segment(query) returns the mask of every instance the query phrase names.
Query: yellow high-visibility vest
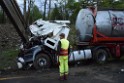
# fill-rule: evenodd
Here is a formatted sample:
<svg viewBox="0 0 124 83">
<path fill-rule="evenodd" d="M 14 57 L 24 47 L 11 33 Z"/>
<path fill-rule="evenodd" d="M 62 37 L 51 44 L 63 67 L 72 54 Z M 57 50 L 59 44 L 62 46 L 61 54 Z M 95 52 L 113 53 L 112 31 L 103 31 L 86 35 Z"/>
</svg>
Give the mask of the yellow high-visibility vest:
<svg viewBox="0 0 124 83">
<path fill-rule="evenodd" d="M 60 42 L 61 42 L 61 46 L 60 55 L 63 55 L 61 56 L 66 55 L 64 56 L 68 55 L 69 42 L 67 39 L 61 39 Z"/>
</svg>

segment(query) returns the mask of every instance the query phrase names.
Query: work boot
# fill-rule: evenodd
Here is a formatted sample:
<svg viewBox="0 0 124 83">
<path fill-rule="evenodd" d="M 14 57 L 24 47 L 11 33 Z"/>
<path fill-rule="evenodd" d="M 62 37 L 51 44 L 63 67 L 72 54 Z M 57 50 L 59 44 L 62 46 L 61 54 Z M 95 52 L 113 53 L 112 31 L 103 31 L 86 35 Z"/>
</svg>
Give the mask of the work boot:
<svg viewBox="0 0 124 83">
<path fill-rule="evenodd" d="M 63 81 L 61 80 L 64 80 L 64 76 L 60 76 L 59 79 L 59 80 Z"/>
<path fill-rule="evenodd" d="M 69 75 L 64 75 L 64 79 L 67 80 L 68 76 Z"/>
</svg>

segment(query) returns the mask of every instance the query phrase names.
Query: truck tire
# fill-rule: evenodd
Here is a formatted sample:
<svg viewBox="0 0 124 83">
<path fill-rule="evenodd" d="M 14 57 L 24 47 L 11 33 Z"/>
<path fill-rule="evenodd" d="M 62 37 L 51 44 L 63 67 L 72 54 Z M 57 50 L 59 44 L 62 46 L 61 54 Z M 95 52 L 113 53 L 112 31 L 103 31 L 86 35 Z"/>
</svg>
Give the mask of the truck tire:
<svg viewBox="0 0 124 83">
<path fill-rule="evenodd" d="M 45 69 L 50 67 L 51 65 L 50 59 L 47 54 L 39 53 L 36 57 L 33 63 L 34 68 L 38 70 L 41 69 Z"/>
<path fill-rule="evenodd" d="M 95 60 L 98 64 L 105 64 L 103 63 L 107 62 L 108 58 L 108 54 L 107 50 L 103 49 L 98 49 L 94 51 L 93 56 Z"/>
</svg>

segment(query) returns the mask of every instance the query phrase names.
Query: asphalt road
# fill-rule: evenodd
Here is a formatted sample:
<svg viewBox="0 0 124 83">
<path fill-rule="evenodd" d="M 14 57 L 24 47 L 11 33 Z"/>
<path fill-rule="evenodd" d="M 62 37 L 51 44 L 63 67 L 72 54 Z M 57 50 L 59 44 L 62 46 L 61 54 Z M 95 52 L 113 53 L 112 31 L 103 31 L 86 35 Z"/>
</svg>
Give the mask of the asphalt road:
<svg viewBox="0 0 124 83">
<path fill-rule="evenodd" d="M 92 77 L 87 79 L 88 78 L 82 77 L 70 76 L 70 78 L 69 79 L 64 81 L 59 81 L 56 77 L 52 76 L 54 77 L 50 77 L 46 78 L 47 77 L 43 78 L 45 77 L 30 76 L 18 77 L 14 77 L 2 78 L 0 79 L 0 83 L 60 83 L 58 82 L 62 83 L 60 82 L 64 83 L 62 82 L 67 83 L 124 83 L 123 76 L 124 78 L 124 75 L 121 75 L 121 79 L 120 77 L 119 80 L 115 82 L 115 81 L 110 80 L 98 79 L 92 79 Z"/>
<path fill-rule="evenodd" d="M 59 76 L 58 69 L 56 68 L 52 70 L 44 71 L 46 72 L 42 71 L 43 72 L 37 71 L 27 71 L 29 70 L 25 71 L 11 72 L 10 74 L 10 72 L 6 74 L 0 75 L 0 83 L 124 83 L 124 71 L 120 71 L 124 68 L 124 62 L 120 62 L 118 63 L 114 63 L 106 64 L 102 66 L 94 65 L 85 65 L 77 67 L 71 67 L 70 70 L 70 74 L 68 80 L 63 81 L 59 81 L 58 78 Z"/>
</svg>

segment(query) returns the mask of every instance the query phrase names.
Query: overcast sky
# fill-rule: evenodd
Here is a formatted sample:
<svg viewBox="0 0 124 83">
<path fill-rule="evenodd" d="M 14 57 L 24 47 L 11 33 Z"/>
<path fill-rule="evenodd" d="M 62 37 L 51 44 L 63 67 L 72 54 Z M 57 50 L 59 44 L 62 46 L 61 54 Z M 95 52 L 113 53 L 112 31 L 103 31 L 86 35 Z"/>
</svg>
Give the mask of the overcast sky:
<svg viewBox="0 0 124 83">
<path fill-rule="evenodd" d="M 46 0 L 34 0 L 35 2 L 35 4 L 39 9 L 41 11 L 45 10 L 44 9 L 44 1 Z M 17 0 L 17 2 L 22 12 L 23 12 L 24 2 L 24 0 Z M 55 2 L 57 5 L 57 1 L 55 0 L 51 0 L 51 8 L 55 8 L 54 7 Z M 60 1 L 61 2 L 63 0 L 58 0 L 58 3 Z M 49 3 L 49 0 L 46 1 L 48 1 L 47 4 Z M 74 0 L 77 2 L 78 2 L 78 0 Z M 48 5 L 47 8 L 48 10 Z"/>
<path fill-rule="evenodd" d="M 35 5 L 36 5 L 42 10 L 44 8 L 41 8 L 42 4 L 43 1 L 44 3 L 44 0 L 35 0 Z M 23 9 L 24 1 L 22 0 L 17 0 L 17 4 L 18 2 L 20 9 L 21 7 L 21 11 Z"/>
<path fill-rule="evenodd" d="M 35 5 L 37 5 L 39 9 L 43 11 L 44 7 L 43 4 L 44 6 L 44 1 L 46 0 L 35 0 Z M 21 12 L 23 9 L 23 5 L 24 1 L 23 3 L 24 0 L 17 0 L 17 4 L 18 2 L 20 9 L 21 7 Z M 56 1 L 54 0 L 52 0 L 51 5 L 53 7 L 54 7 L 54 3 L 56 3 Z M 48 0 L 48 1 L 49 1 L 50 0 Z"/>
</svg>

